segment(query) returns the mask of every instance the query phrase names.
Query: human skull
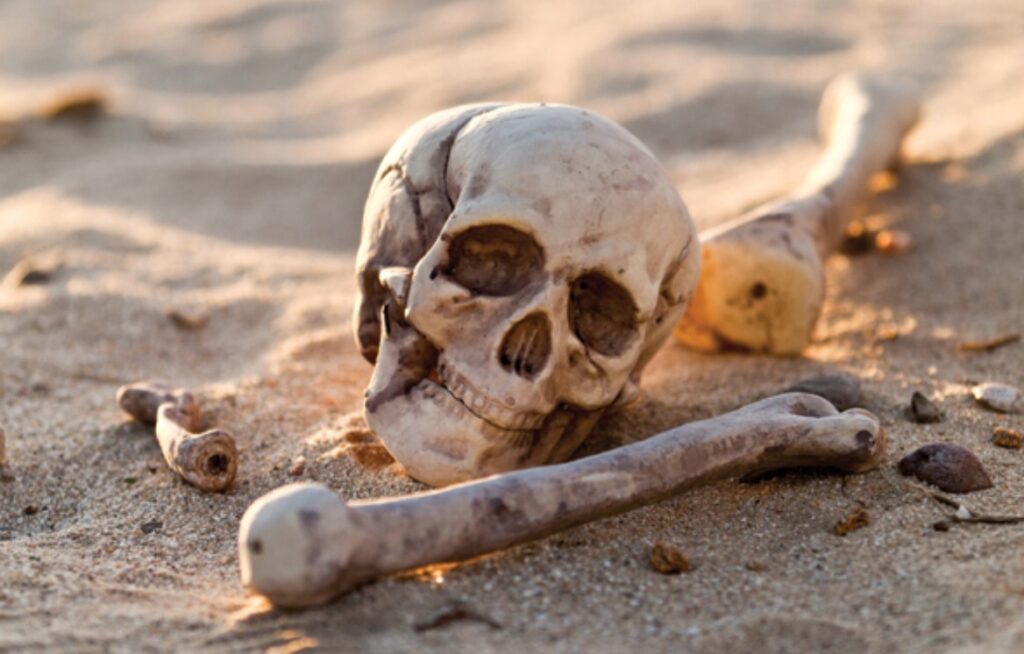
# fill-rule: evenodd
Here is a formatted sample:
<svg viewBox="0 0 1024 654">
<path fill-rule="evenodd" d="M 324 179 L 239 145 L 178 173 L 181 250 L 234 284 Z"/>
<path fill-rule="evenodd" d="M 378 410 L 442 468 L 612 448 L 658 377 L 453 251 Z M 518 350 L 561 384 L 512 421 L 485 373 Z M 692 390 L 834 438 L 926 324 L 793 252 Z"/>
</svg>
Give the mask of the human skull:
<svg viewBox="0 0 1024 654">
<path fill-rule="evenodd" d="M 565 460 L 578 448 L 607 407 L 636 397 L 640 372 L 679 320 L 698 277 L 699 255 L 695 229 L 680 196 L 653 155 L 629 132 L 607 119 L 576 107 L 538 104 L 462 106 L 430 116 L 409 129 L 384 157 L 367 201 L 357 265 L 360 294 L 354 317 L 357 341 L 364 356 L 377 365 L 366 393 L 365 418 L 387 447 L 413 478 L 437 486 L 518 468 Z"/>
</svg>

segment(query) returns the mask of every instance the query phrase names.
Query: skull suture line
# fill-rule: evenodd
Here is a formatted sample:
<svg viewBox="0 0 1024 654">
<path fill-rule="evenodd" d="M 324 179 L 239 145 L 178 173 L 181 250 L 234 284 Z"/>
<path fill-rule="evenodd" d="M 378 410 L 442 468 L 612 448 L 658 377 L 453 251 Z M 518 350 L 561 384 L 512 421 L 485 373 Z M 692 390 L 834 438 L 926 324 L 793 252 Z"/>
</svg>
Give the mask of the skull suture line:
<svg viewBox="0 0 1024 654">
<path fill-rule="evenodd" d="M 460 107 L 435 114 L 412 126 L 384 157 L 367 201 L 358 260 L 359 299 L 354 316 L 357 341 L 364 356 L 376 365 L 366 396 L 365 419 L 411 476 L 428 484 L 443 485 L 512 469 L 566 460 L 586 437 L 607 407 L 636 397 L 640 371 L 667 337 L 683 311 L 698 277 L 699 253 L 695 229 L 681 198 L 652 154 L 626 130 L 607 119 L 573 106 L 515 104 Z"/>
</svg>

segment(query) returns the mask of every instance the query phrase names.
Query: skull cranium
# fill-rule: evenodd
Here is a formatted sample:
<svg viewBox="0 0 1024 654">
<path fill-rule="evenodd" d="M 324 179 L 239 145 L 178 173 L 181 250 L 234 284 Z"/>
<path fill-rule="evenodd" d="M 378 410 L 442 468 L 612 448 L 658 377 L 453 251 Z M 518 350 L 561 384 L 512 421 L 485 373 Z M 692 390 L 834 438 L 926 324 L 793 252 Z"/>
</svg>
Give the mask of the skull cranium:
<svg viewBox="0 0 1024 654">
<path fill-rule="evenodd" d="M 582 443 L 606 408 L 635 396 L 640 372 L 677 323 L 696 282 L 700 257 L 694 227 L 679 195 L 652 154 L 632 135 L 611 121 L 576 107 L 519 104 L 460 107 L 433 115 L 410 128 L 384 158 L 367 202 L 358 265 L 361 295 L 355 311 L 356 336 L 364 356 L 377 363 L 366 398 L 366 420 L 412 477 L 435 486 L 517 468 L 565 460 Z"/>
</svg>

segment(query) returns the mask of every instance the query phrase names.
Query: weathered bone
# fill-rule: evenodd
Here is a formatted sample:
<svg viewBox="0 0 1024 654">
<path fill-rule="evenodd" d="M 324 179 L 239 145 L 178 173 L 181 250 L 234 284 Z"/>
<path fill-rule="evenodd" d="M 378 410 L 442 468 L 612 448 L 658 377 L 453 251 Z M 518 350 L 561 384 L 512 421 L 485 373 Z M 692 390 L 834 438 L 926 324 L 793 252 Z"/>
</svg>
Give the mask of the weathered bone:
<svg viewBox="0 0 1024 654">
<path fill-rule="evenodd" d="M 118 407 L 138 421 L 147 424 L 155 424 L 155 434 L 167 465 L 189 483 L 205 491 L 222 491 L 229 487 L 236 475 L 238 455 L 233 437 L 219 428 L 196 434 L 202 427 L 199 405 L 191 393 L 156 383 L 141 382 L 123 386 L 117 392 Z"/>
<path fill-rule="evenodd" d="M 632 445 L 568 463 L 507 473 L 437 491 L 396 498 L 347 503 L 326 486 L 299 483 L 278 489 L 255 502 L 244 515 L 238 537 L 242 583 L 281 606 L 298 607 L 316 605 L 360 584 L 385 575 L 430 564 L 463 560 L 541 537 L 576 525 L 645 505 L 715 479 L 801 466 L 829 467 L 856 473 L 876 467 L 885 453 L 886 437 L 876 417 L 859 408 L 840 413 L 822 397 L 794 393 L 769 398 L 716 418 L 684 425 Z"/>
<path fill-rule="evenodd" d="M 825 150 L 800 187 L 786 199 L 757 209 L 738 220 L 701 235 L 703 259 L 697 290 L 674 335 L 685 345 L 703 351 L 715 351 L 731 346 L 781 355 L 798 355 L 809 342 L 824 299 L 825 285 L 823 260 L 836 249 L 848 222 L 874 174 L 898 162 L 903 139 L 919 118 L 918 101 L 906 90 L 846 74 L 834 80 L 825 91 L 819 112 L 819 131 Z"/>
</svg>

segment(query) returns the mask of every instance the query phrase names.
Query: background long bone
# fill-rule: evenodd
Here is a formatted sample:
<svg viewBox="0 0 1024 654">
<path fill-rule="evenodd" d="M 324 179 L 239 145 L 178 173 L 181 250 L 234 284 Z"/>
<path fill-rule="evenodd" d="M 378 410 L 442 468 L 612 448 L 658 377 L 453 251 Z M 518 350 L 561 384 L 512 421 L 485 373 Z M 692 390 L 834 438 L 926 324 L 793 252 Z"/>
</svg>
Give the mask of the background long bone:
<svg viewBox="0 0 1024 654">
<path fill-rule="evenodd" d="M 681 426 L 638 443 L 564 464 L 512 472 L 440 490 L 391 499 L 347 503 L 327 487 L 315 484 L 297 484 L 278 489 L 254 503 L 243 517 L 238 538 L 242 583 L 283 607 L 316 605 L 374 578 L 429 564 L 467 559 L 647 504 L 716 479 L 800 466 L 829 467 L 856 473 L 874 468 L 883 458 L 887 439 L 876 417 L 858 408 L 841 413 L 821 397 L 796 393 L 769 398 L 715 418 Z"/>
<path fill-rule="evenodd" d="M 682 343 L 697 350 L 714 351 L 730 346 L 782 355 L 797 355 L 808 345 L 826 293 L 823 261 L 837 248 L 846 226 L 874 174 L 898 163 L 903 139 L 919 119 L 919 102 L 906 89 L 848 74 L 834 79 L 825 90 L 819 112 L 819 133 L 825 149 L 803 182 L 787 199 L 764 206 L 730 223 L 702 235 L 702 269 L 696 292 L 674 335 Z"/>
</svg>

